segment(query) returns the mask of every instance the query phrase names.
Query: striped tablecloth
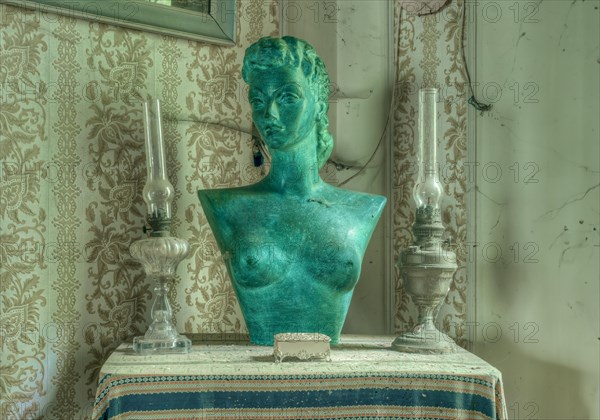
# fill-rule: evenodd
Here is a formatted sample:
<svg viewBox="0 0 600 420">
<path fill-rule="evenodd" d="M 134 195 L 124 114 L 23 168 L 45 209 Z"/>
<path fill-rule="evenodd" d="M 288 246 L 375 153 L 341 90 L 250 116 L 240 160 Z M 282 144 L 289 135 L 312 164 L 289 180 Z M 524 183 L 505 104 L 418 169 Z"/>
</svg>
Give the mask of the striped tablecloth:
<svg viewBox="0 0 600 420">
<path fill-rule="evenodd" d="M 506 419 L 506 411 L 500 371 L 465 350 L 449 355 L 415 355 L 400 353 L 388 349 L 393 337 L 374 337 L 342 336 L 342 344 L 331 349 L 331 361 L 274 363 L 272 348 L 240 344 L 216 344 L 194 345 L 192 353 L 184 355 L 137 356 L 129 344 L 123 344 L 109 357 L 101 370 L 94 411 L 94 418 L 103 419 L 303 419 L 343 418 L 348 419 Z"/>
</svg>

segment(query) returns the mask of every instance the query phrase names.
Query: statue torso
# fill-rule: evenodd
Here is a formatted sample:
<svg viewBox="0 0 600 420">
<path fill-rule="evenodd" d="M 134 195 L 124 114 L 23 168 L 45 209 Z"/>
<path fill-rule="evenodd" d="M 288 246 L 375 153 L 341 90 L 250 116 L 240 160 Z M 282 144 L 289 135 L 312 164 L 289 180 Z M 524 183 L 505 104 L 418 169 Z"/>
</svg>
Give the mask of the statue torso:
<svg viewBox="0 0 600 420">
<path fill-rule="evenodd" d="M 362 258 L 371 235 L 385 203 L 385 198 L 336 188 L 323 183 L 323 187 L 306 196 L 293 196 L 261 191 L 254 186 L 242 188 L 199 191 L 201 202 L 225 260 L 254 342 L 271 341 L 273 333 L 298 331 L 309 332 L 323 332 L 331 336 L 343 323 L 353 289 L 360 275 Z M 264 329 L 265 324 L 269 330 L 257 335 L 256 329 Z M 289 325 L 293 320 L 298 325 Z"/>
</svg>

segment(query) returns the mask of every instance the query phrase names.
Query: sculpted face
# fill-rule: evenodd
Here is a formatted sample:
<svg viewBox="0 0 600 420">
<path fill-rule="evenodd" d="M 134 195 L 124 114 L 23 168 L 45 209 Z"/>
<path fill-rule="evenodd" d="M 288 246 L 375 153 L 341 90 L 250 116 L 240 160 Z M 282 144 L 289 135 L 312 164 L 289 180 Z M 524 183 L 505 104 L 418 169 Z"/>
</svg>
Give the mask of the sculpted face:
<svg viewBox="0 0 600 420">
<path fill-rule="evenodd" d="M 280 149 L 296 145 L 309 135 L 314 129 L 319 107 L 308 82 L 301 70 L 297 68 L 278 67 L 266 70 L 254 70 L 251 75 L 250 83 L 249 98 L 253 113 L 253 119 L 258 129 L 269 148 Z"/>
</svg>

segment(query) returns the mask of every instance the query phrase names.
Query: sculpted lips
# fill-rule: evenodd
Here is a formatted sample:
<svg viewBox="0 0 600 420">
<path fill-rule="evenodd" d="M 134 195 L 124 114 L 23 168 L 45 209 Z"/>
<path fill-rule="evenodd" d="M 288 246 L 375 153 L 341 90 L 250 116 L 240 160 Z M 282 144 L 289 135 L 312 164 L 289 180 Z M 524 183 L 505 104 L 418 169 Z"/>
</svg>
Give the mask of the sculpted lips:
<svg viewBox="0 0 600 420">
<path fill-rule="evenodd" d="M 283 131 L 283 127 L 276 124 L 267 124 L 264 129 L 265 134 L 268 136 L 279 133 Z"/>
</svg>

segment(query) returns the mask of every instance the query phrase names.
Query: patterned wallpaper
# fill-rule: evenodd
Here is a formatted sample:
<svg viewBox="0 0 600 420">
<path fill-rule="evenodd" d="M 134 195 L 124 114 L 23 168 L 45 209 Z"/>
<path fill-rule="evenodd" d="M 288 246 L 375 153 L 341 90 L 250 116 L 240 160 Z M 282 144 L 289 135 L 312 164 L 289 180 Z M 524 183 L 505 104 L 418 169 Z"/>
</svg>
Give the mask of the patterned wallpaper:
<svg viewBox="0 0 600 420">
<path fill-rule="evenodd" d="M 213 237 L 196 198 L 196 189 L 241 185 L 255 182 L 262 174 L 252 165 L 251 118 L 241 71 L 244 48 L 261 36 L 278 32 L 276 1 L 243 0 L 244 15 L 239 19 L 236 47 L 213 46 L 86 21 L 36 13 L 0 4 L 0 261 L 0 418 L 84 418 L 90 414 L 98 372 L 105 358 L 121 341 L 143 334 L 148 324 L 153 288 L 127 250 L 132 242 L 141 238 L 145 209 L 141 194 L 145 177 L 141 101 L 152 96 L 163 100 L 163 126 L 170 180 L 176 188 L 174 233 L 190 242 L 192 253 L 181 265 L 170 296 L 180 331 L 199 333 L 245 333 L 244 323 Z M 396 251 L 410 244 L 413 218 L 411 194 L 415 176 L 415 136 L 418 85 L 460 85 L 465 78 L 459 53 L 461 3 L 453 3 L 441 14 L 418 17 L 396 8 L 395 17 L 399 35 L 396 109 L 393 114 L 395 180 L 391 204 L 394 212 L 394 244 Z M 447 164 L 444 220 L 459 251 L 465 240 L 465 175 L 460 169 L 465 158 L 466 98 L 445 96 L 440 119 L 444 134 L 440 140 Z M 466 283 L 464 252 L 459 252 L 459 268 L 442 314 L 443 328 L 465 345 Z M 415 320 L 397 274 L 395 327 L 400 331 Z"/>
</svg>

